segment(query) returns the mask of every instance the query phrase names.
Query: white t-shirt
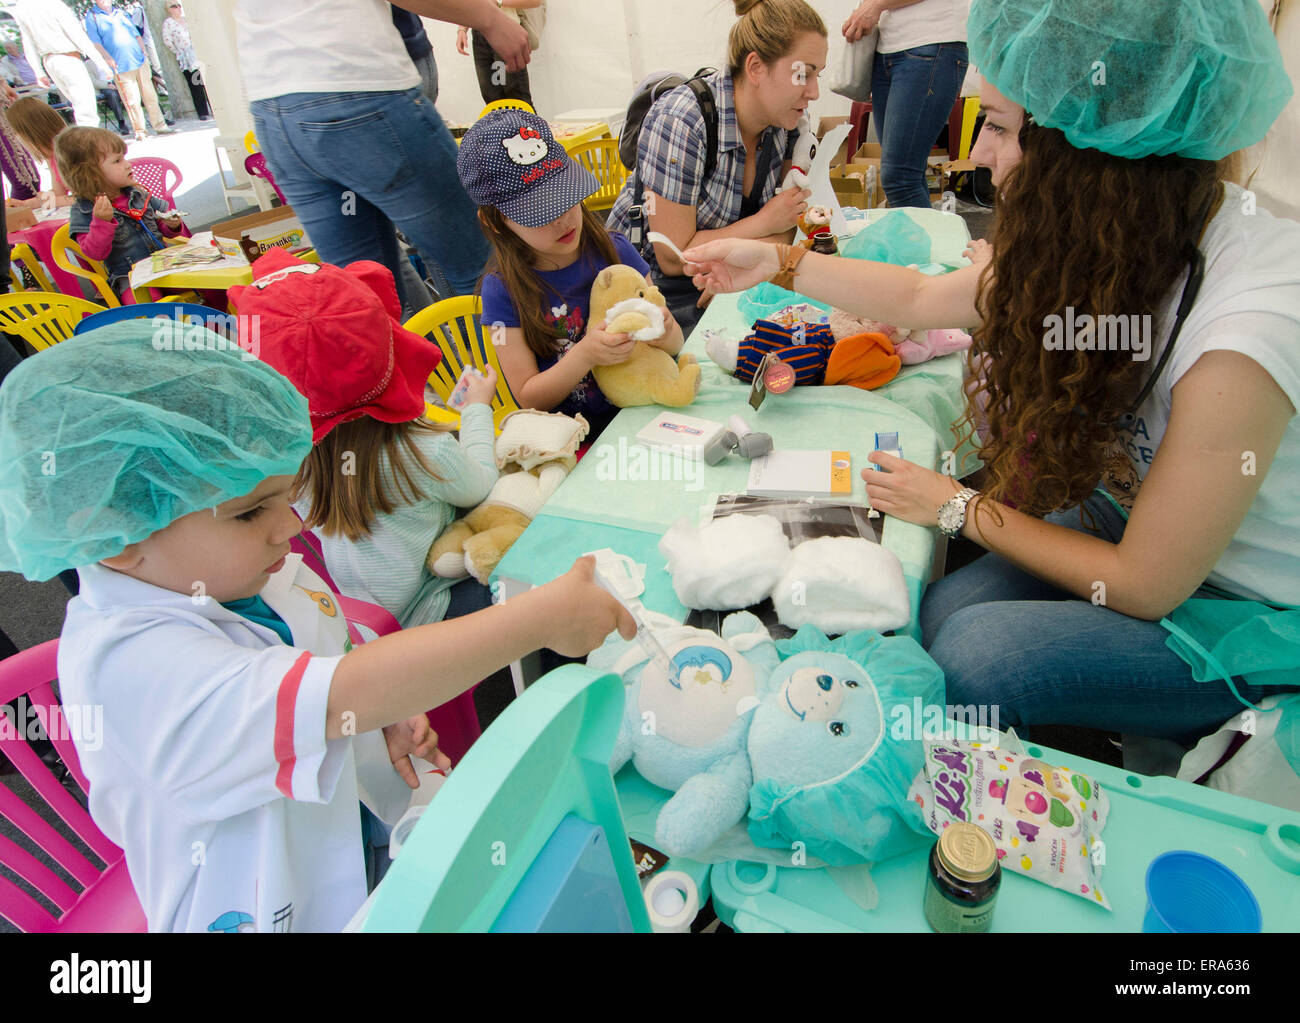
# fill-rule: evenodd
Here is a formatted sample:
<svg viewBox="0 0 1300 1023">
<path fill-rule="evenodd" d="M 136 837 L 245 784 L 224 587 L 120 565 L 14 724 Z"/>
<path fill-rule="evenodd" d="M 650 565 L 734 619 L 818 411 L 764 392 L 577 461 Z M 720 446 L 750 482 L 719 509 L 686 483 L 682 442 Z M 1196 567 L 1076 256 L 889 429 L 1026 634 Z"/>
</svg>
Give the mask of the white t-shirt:
<svg viewBox="0 0 1300 1023">
<path fill-rule="evenodd" d="M 891 53 L 922 46 L 948 42 L 966 42 L 970 0 L 921 0 L 921 2 L 882 13 L 879 22 L 878 52 Z"/>
<path fill-rule="evenodd" d="M 64 706 L 102 708 L 102 735 L 73 737 L 90 787 L 89 811 L 99 828 L 125 851 L 128 870 L 152 931 L 340 931 L 367 896 L 358 799 L 391 821 L 399 811 L 390 801 L 409 802 L 409 791 L 391 769 L 379 731 L 326 742 L 325 721 L 329 688 L 340 656 L 347 648 L 346 624 L 337 603 L 321 580 L 290 554 L 283 569 L 270 578 L 260 596 L 289 624 L 296 646 L 286 646 L 274 631 L 230 611 L 211 598 L 200 602 L 97 565 L 79 570 L 82 591 L 69 603 L 57 659 Z"/>
<path fill-rule="evenodd" d="M 1134 429 L 1120 437 L 1140 478 L 1144 478 L 1167 426 L 1172 402 L 1172 387 L 1207 350 L 1232 350 L 1249 356 L 1266 370 L 1296 408 L 1300 411 L 1300 223 L 1274 217 L 1260 206 L 1254 214 L 1244 214 L 1243 189 L 1229 183 L 1223 204 L 1207 228 L 1201 247 L 1207 263 L 1202 287 L 1169 359 L 1152 392 L 1139 409 Z M 1300 417 L 1291 418 L 1271 468 L 1238 531 L 1207 580 L 1234 594 L 1273 603 L 1300 605 Z M 1163 315 L 1153 318 L 1149 372 L 1155 365 L 1167 339 L 1186 278 L 1185 272 L 1171 293 Z M 1216 497 L 1208 482 L 1202 499 L 1213 501 Z"/>
<path fill-rule="evenodd" d="M 397 91 L 419 86 L 421 80 L 391 19 L 391 7 L 382 0 L 239 0 L 235 13 L 240 66 L 249 102 L 298 92 L 348 92 Z"/>
</svg>

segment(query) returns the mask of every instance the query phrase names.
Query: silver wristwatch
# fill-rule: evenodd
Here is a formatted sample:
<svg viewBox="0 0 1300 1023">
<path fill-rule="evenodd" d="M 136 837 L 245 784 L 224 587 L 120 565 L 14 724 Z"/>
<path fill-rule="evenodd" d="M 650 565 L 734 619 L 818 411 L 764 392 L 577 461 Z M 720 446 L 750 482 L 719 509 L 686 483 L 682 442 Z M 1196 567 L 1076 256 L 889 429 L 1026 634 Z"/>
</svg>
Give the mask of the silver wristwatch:
<svg viewBox="0 0 1300 1023">
<path fill-rule="evenodd" d="M 970 488 L 964 488 L 938 508 L 937 518 L 939 529 L 948 538 L 955 538 L 960 534 L 964 526 L 968 504 L 974 497 L 978 496 L 978 491 Z"/>
</svg>

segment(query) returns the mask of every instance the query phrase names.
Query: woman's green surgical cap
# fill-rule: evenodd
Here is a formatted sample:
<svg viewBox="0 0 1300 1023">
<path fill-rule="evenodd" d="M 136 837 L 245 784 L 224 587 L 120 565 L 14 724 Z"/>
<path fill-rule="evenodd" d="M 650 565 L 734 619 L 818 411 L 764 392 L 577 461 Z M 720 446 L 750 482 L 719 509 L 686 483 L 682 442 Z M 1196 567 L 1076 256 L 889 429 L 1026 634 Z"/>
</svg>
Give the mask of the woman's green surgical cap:
<svg viewBox="0 0 1300 1023">
<path fill-rule="evenodd" d="M 973 0 L 968 23 L 970 60 L 997 90 L 1027 110 L 1039 125 L 1060 129 L 1073 146 L 1133 159 L 1162 154 L 1214 161 L 1263 139 L 1294 91 L 1259 0 Z"/>
<path fill-rule="evenodd" d="M 0 391 L 0 569 L 15 570 L 36 581 L 116 555 L 183 516 L 247 494 L 269 476 L 294 474 L 312 447 L 307 402 L 286 379 L 224 337 L 198 326 L 160 317 L 113 324 L 70 338 L 24 361 L 6 377 Z"/>
</svg>

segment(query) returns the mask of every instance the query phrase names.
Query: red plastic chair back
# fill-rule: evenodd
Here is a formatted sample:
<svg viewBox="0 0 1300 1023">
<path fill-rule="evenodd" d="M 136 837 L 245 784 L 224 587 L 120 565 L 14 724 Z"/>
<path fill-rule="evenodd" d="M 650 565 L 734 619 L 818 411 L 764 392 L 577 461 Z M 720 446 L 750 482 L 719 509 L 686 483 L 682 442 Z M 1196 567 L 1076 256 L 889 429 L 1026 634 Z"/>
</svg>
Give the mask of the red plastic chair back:
<svg viewBox="0 0 1300 1023">
<path fill-rule="evenodd" d="M 123 852 L 98 829 L 87 811 L 61 783 L 26 741 L 26 722 L 36 716 L 84 797 L 88 789 L 66 718 L 50 684 L 57 678 L 57 640 L 50 641 L 0 661 L 0 703 L 15 704 L 14 725 L 0 721 L 0 749 L 35 792 L 31 800 L 51 809 L 90 851 L 95 859 L 86 856 L 6 783 L 0 780 L 0 813 L 80 886 L 76 889 L 15 841 L 0 835 L 0 863 L 56 908 L 53 913 L 19 884 L 0 876 L 0 916 L 24 932 L 145 932 L 147 922 L 128 875 Z"/>
<path fill-rule="evenodd" d="M 305 530 L 291 541 L 293 550 L 302 556 L 305 564 L 321 578 L 339 598 L 353 643 L 359 644 L 365 641 L 355 626 L 362 625 L 379 637 L 400 630 L 398 621 L 384 608 L 343 595 L 327 570 L 319 542 L 310 531 Z M 438 737 L 438 748 L 449 757 L 454 767 L 482 733 L 473 697 L 475 686 L 448 702 L 427 712 L 426 716 Z"/>
<path fill-rule="evenodd" d="M 135 180 L 146 188 L 154 195 L 164 199 L 174 208 L 176 204 L 174 194 L 183 180 L 183 176 L 177 165 L 168 160 L 158 157 L 141 157 L 130 160 Z"/>
</svg>

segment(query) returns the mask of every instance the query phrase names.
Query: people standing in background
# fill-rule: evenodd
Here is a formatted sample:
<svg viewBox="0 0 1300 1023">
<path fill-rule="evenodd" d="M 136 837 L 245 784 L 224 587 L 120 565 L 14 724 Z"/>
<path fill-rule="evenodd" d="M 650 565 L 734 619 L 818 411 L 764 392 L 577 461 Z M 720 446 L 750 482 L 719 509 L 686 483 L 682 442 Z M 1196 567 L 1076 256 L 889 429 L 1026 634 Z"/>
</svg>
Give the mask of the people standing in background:
<svg viewBox="0 0 1300 1023">
<path fill-rule="evenodd" d="M 209 103 L 199 64 L 185 19 L 182 4 L 177 0 L 168 4 L 168 18 L 163 22 L 162 31 L 164 45 L 173 53 L 184 76 L 200 121 L 211 119 Z"/>
<path fill-rule="evenodd" d="M 881 180 L 890 207 L 930 207 L 930 200 L 925 177 L 929 153 L 950 115 L 968 70 L 966 24 L 970 0 L 863 0 L 841 28 L 845 39 L 851 44 L 878 27 L 879 39 L 872 74 L 872 112 L 882 149 Z"/>
<path fill-rule="evenodd" d="M 533 106 L 527 69 L 509 71 L 501 55 L 494 50 L 488 40 L 477 30 L 472 33 L 472 54 L 482 97 L 485 104 L 504 99 L 519 99 Z M 498 0 L 497 6 L 509 17 L 522 25 L 521 11 L 544 8 L 546 0 Z M 457 51 L 463 55 L 471 55 L 469 27 L 459 26 L 457 38 Z"/>
<path fill-rule="evenodd" d="M 95 0 L 95 7 L 86 14 L 84 25 L 86 34 L 95 45 L 111 69 L 131 119 L 137 142 L 145 138 L 145 110 L 157 135 L 171 135 L 175 130 L 167 125 L 157 99 L 143 45 L 143 38 L 130 18 L 124 11 L 113 9 L 112 0 Z"/>
<path fill-rule="evenodd" d="M 392 21 L 401 35 L 409 57 L 422 77 L 421 90 L 430 101 L 436 105 L 439 90 L 438 79 L 438 71 L 432 46 L 419 16 L 412 12 L 390 4 Z"/>
<path fill-rule="evenodd" d="M 7 0 L 6 10 L 18 25 L 27 62 L 37 75 L 37 84 L 47 86 L 52 83 L 72 106 L 76 123 L 80 126 L 98 127 L 99 119 L 94 87 L 84 67 L 83 58 L 88 56 L 92 61 L 103 62 L 100 53 L 67 6 L 59 0 Z"/>
<path fill-rule="evenodd" d="M 489 254 L 473 205 L 456 178 L 456 143 L 420 87 L 421 81 L 392 22 L 389 6 L 379 0 L 317 0 L 312 20 L 305 22 L 297 0 L 239 0 L 235 10 L 241 66 L 257 137 L 275 178 L 308 232 L 323 261 L 341 265 L 364 259 L 381 261 L 396 275 L 399 294 L 406 301 L 394 224 L 446 278 L 435 283 L 442 296 L 471 293 Z M 529 57 L 526 32 L 501 14 L 491 0 L 404 0 L 400 6 L 446 20 L 470 17 L 520 68 Z"/>
</svg>

